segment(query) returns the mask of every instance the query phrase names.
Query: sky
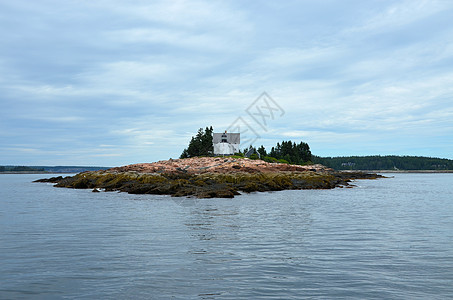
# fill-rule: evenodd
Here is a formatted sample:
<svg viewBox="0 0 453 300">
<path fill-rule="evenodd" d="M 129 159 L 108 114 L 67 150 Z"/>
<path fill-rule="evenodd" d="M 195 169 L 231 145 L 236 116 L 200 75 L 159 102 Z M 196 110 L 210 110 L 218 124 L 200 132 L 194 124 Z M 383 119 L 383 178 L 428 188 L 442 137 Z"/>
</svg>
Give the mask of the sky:
<svg viewBox="0 0 453 300">
<path fill-rule="evenodd" d="M 370 1 L 198 1 L 42 0 L 38 1 L 0 0 L 0 165 L 80 165 L 113 166 L 149 162 L 178 157 L 200 127 L 213 126 L 215 132 L 241 132 L 241 147 L 264 145 L 268 150 L 282 139 L 308 143 L 313 154 L 323 156 L 378 155 L 415 155 L 453 159 L 453 0 Z"/>
</svg>

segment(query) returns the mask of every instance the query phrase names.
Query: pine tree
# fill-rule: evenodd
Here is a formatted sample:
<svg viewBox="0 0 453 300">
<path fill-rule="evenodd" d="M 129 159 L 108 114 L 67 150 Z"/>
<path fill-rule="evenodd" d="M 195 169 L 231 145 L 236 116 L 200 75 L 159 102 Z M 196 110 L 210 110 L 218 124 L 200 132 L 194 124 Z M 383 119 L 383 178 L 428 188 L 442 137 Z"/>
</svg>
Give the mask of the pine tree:
<svg viewBox="0 0 453 300">
<path fill-rule="evenodd" d="M 200 128 L 195 136 L 192 137 L 187 148 L 183 150 L 182 154 L 181 154 L 180 158 L 186 158 L 200 156 L 207 156 L 212 155 L 213 151 L 213 142 L 212 144 L 213 136 L 213 130 L 212 126 L 205 129 Z"/>
<path fill-rule="evenodd" d="M 262 159 L 263 158 L 268 155 L 267 154 L 266 150 L 262 144 L 257 150 L 257 151 L 260 155 Z"/>
</svg>

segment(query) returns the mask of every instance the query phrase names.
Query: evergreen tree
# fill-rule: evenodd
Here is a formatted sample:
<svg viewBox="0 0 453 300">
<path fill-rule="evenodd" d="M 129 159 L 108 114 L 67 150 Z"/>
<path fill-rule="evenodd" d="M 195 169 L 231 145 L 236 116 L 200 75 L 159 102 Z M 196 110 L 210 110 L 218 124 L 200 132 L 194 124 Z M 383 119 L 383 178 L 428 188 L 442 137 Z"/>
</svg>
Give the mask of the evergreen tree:
<svg viewBox="0 0 453 300">
<path fill-rule="evenodd" d="M 258 153 L 260 154 L 261 158 L 265 158 L 263 157 L 267 156 L 267 152 L 263 145 L 261 145 L 257 150 Z"/>
<path fill-rule="evenodd" d="M 187 148 L 183 150 L 182 154 L 181 154 L 180 158 L 186 158 L 200 156 L 208 156 L 213 154 L 213 130 L 212 126 L 210 127 L 206 127 L 204 131 L 201 127 L 198 131 L 196 135 L 192 137 Z"/>
<path fill-rule="evenodd" d="M 270 153 L 269 151 L 269 156 L 278 159 L 283 159 L 293 164 L 303 164 L 312 160 L 312 155 L 308 144 L 303 142 L 297 143 L 290 141 L 282 141 L 281 144 L 279 143 L 274 147 L 272 147 Z"/>
</svg>

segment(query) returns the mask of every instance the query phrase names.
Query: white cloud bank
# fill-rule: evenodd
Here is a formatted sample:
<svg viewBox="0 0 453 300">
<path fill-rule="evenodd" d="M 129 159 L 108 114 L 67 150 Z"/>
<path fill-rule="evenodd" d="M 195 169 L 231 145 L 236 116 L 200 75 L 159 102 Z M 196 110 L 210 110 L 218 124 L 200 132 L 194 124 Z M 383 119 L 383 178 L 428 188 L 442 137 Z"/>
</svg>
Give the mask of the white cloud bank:
<svg viewBox="0 0 453 300">
<path fill-rule="evenodd" d="M 262 137 L 256 143 L 270 147 L 283 139 L 308 142 L 315 154 L 328 156 L 382 154 L 439 156 L 453 159 L 453 68 L 453 28 L 450 24 L 453 17 L 453 4 L 447 1 L 385 1 L 350 3 L 339 1 L 326 3 L 312 2 L 259 3 L 196 1 L 135 1 L 71 1 L 61 2 L 49 0 L 34 4 L 21 0 L 0 4 L 0 31 L 3 40 L 0 46 L 0 164 L 69 164 L 118 165 L 178 157 L 198 128 L 212 125 L 218 131 L 224 130 L 239 116 L 247 117 L 245 110 L 263 91 L 267 91 L 286 112 L 284 116 L 270 121 L 267 133 L 250 122 Z"/>
</svg>

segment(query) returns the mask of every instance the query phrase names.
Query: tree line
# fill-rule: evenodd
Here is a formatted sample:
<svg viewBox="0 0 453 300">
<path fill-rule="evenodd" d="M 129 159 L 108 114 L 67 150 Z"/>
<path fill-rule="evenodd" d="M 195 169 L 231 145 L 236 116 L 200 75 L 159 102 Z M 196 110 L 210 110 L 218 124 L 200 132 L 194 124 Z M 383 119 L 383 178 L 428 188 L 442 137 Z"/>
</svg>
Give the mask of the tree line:
<svg viewBox="0 0 453 300">
<path fill-rule="evenodd" d="M 453 160 L 438 158 L 415 156 L 392 156 L 394 155 L 384 156 L 377 155 L 375 156 L 356 156 L 334 157 L 325 157 L 313 156 L 313 162 L 318 163 L 337 170 L 453 170 Z"/>
<path fill-rule="evenodd" d="M 256 149 L 255 147 L 251 146 L 248 148 L 244 149 L 244 153 L 248 152 L 251 149 L 253 149 L 256 154 L 251 156 L 252 159 L 260 157 L 263 160 L 269 162 L 278 162 L 294 164 L 307 164 L 311 162 L 312 158 L 312 154 L 310 148 L 308 144 L 304 142 L 297 143 L 290 140 L 286 141 L 279 142 L 268 152 L 263 145 Z"/>
<path fill-rule="evenodd" d="M 44 169 L 43 168 L 39 168 L 24 166 L 0 166 L 0 172 L 33 172 L 44 171 Z"/>
<path fill-rule="evenodd" d="M 305 164 L 311 161 L 312 156 L 309 145 L 303 142 L 298 143 L 290 141 L 283 141 L 276 144 L 276 146 L 272 147 L 270 151 L 267 151 L 263 145 L 258 148 L 251 146 L 235 154 L 236 156 L 243 157 L 249 150 L 253 149 L 254 154 L 252 154 L 250 158 L 255 159 L 260 158 L 269 162 L 279 162 L 295 164 Z M 192 137 L 187 148 L 184 149 L 180 157 L 181 158 L 185 158 L 201 156 L 213 156 L 213 128 L 212 127 L 200 128 L 195 136 Z"/>
<path fill-rule="evenodd" d="M 261 159 L 268 162 L 277 162 L 304 165 L 302 164 L 318 163 L 337 170 L 453 170 L 453 160 L 437 158 L 416 156 L 393 156 L 395 155 L 383 156 L 378 155 L 372 156 L 355 156 L 333 157 L 323 157 L 312 155 L 309 145 L 302 141 L 297 143 L 290 140 L 279 142 L 268 151 L 263 145 L 259 147 L 250 146 L 234 154 L 238 157 L 242 157 L 253 148 L 251 159 Z M 201 156 L 213 156 L 213 126 L 204 128 L 200 128 L 195 136 L 192 137 L 187 148 L 186 147 L 179 158 L 185 158 Z"/>
</svg>

